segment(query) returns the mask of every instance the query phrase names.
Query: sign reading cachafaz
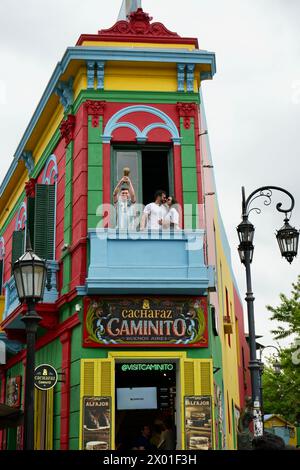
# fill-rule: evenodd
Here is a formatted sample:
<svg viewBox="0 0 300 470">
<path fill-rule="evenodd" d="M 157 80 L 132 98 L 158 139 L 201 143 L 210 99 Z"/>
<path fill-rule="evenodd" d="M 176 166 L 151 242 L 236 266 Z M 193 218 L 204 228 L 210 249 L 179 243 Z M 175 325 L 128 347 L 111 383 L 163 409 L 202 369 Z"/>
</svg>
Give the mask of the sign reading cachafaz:
<svg viewBox="0 0 300 470">
<path fill-rule="evenodd" d="M 42 364 L 35 368 L 34 381 L 35 387 L 43 391 L 49 390 L 53 388 L 56 384 L 58 379 L 58 375 L 56 369 L 50 365 L 48 364 Z"/>
<path fill-rule="evenodd" d="M 205 297 L 171 298 L 162 297 L 156 298 L 121 298 L 105 299 L 97 297 L 85 298 L 84 329 L 83 345 L 87 347 L 112 346 L 143 346 L 151 343 L 151 346 L 170 347 L 208 347 L 207 319 L 207 301 Z"/>
</svg>

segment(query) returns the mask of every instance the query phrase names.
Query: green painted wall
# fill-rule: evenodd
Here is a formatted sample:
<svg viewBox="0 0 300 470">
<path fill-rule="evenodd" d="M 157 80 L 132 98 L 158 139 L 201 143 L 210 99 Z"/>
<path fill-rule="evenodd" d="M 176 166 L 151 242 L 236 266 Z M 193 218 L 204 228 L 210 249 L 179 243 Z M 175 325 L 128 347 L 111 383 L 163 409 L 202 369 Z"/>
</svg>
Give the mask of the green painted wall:
<svg viewBox="0 0 300 470">
<path fill-rule="evenodd" d="M 54 340 L 54 341 L 43 348 L 36 352 L 36 365 L 43 364 L 49 364 L 53 366 L 58 372 L 58 373 L 62 371 L 61 367 L 62 355 L 62 345 L 59 339 Z M 61 384 L 62 383 L 58 382 L 54 389 L 54 402 L 53 425 L 53 450 L 60 450 L 60 421 L 61 399 Z"/>
<path fill-rule="evenodd" d="M 103 147 L 102 143 L 103 125 L 103 118 L 100 116 L 98 128 L 93 127 L 91 123 L 92 119 L 89 115 L 88 130 L 88 228 L 96 228 L 102 217 L 96 215 L 98 206 L 103 202 L 103 190 L 102 186 L 103 176 Z"/>
<path fill-rule="evenodd" d="M 68 145 L 66 149 L 66 154 L 65 179 L 65 183 L 64 220 L 64 243 L 71 246 L 72 242 L 72 213 L 73 205 L 72 207 L 73 186 L 73 150 L 74 144 L 72 140 Z M 68 293 L 70 289 L 71 275 L 71 255 L 67 249 L 63 255 L 63 281 L 62 294 Z"/>
<path fill-rule="evenodd" d="M 180 134 L 182 138 L 181 146 L 182 164 L 182 177 L 183 191 L 184 213 L 184 225 L 186 229 L 194 229 L 198 228 L 197 215 L 198 193 L 196 163 L 195 133 L 193 117 L 190 121 L 190 128 L 186 129 L 184 125 L 184 119 L 180 118 Z"/>
</svg>

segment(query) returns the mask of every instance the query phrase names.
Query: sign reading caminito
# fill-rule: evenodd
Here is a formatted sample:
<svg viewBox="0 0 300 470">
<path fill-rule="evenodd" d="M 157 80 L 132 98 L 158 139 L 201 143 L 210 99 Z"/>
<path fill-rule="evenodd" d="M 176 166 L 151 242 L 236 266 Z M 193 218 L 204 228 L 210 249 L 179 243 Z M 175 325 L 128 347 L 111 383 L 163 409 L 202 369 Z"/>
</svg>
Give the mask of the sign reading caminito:
<svg viewBox="0 0 300 470">
<path fill-rule="evenodd" d="M 35 368 L 34 383 L 36 388 L 40 390 L 44 391 L 52 389 L 56 385 L 58 378 L 57 372 L 55 368 L 54 368 L 50 365 L 46 364 L 42 364 Z"/>
<path fill-rule="evenodd" d="M 83 345 L 87 347 L 105 347 L 144 346 L 150 343 L 152 346 L 167 347 L 208 347 L 207 322 L 207 302 L 205 297 L 171 298 L 162 297 L 156 298 L 115 298 L 111 299 L 92 297 L 85 300 L 84 332 Z"/>
</svg>

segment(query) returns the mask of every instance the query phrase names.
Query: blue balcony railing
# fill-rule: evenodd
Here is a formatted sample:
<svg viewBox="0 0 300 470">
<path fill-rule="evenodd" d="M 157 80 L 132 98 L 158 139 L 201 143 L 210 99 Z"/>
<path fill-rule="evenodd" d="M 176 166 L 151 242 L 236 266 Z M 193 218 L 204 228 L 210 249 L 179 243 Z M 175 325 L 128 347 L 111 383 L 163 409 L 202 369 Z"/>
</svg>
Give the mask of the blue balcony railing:
<svg viewBox="0 0 300 470">
<path fill-rule="evenodd" d="M 202 294 L 215 286 L 214 268 L 205 265 L 203 245 L 204 235 L 203 230 L 190 231 L 186 230 L 171 232 L 158 231 L 154 232 L 135 232 L 131 233 L 110 229 L 89 229 L 90 249 L 90 262 L 87 281 L 87 293 L 91 294 L 132 293 L 143 294 L 147 293 L 160 294 Z"/>
<path fill-rule="evenodd" d="M 48 270 L 43 302 L 46 303 L 53 303 L 57 300 L 58 296 L 57 283 L 57 274 L 59 266 L 57 261 L 47 260 L 47 268 Z M 5 307 L 3 316 L 3 320 L 7 318 L 19 305 L 19 301 L 16 287 L 13 275 L 6 283 L 4 286 L 5 290 Z"/>
</svg>

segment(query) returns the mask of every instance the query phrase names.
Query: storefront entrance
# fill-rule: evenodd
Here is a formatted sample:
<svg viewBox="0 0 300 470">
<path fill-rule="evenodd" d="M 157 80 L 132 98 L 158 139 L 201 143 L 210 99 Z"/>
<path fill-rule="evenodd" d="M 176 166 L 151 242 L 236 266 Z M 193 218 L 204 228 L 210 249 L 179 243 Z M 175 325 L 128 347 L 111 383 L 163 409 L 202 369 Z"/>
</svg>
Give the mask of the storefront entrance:
<svg viewBox="0 0 300 470">
<path fill-rule="evenodd" d="M 176 450 L 192 450 L 201 440 L 192 438 L 205 437 L 205 447 L 214 448 L 212 428 L 214 407 L 212 398 L 213 384 L 213 371 L 211 359 L 188 358 L 185 351 L 129 351 L 108 351 L 108 357 L 100 359 L 81 359 L 80 407 L 80 449 L 110 450 L 118 449 L 131 450 L 135 443 L 135 439 L 141 435 L 140 429 L 143 424 L 150 426 L 155 432 L 155 425 L 170 421 L 175 430 Z M 204 446 L 204 438 L 200 445 Z M 201 412 L 201 419 L 197 418 Z"/>
<path fill-rule="evenodd" d="M 127 450 L 139 447 L 143 427 L 148 426 L 151 431 L 150 443 L 154 447 L 164 449 L 170 446 L 176 447 L 177 439 L 178 411 L 176 392 L 177 372 L 179 365 L 175 360 L 165 361 L 137 361 L 129 361 L 115 362 L 115 441 L 116 449 Z"/>
</svg>

